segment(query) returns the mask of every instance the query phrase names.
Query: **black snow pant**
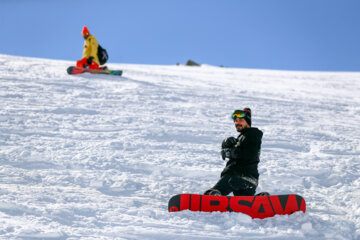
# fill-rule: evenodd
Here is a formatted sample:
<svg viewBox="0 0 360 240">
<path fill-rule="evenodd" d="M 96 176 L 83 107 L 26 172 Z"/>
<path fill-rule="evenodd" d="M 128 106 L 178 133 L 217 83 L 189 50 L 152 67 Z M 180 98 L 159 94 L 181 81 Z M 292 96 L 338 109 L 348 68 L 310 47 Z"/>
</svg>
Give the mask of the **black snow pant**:
<svg viewBox="0 0 360 240">
<path fill-rule="evenodd" d="M 257 183 L 257 179 L 249 177 L 243 177 L 234 175 L 226 174 L 225 173 L 215 185 L 214 187 L 208 190 L 203 194 L 208 195 L 215 195 L 214 192 L 220 192 L 222 196 L 223 195 L 225 196 L 233 192 L 234 196 L 254 196 L 256 191 Z"/>
</svg>

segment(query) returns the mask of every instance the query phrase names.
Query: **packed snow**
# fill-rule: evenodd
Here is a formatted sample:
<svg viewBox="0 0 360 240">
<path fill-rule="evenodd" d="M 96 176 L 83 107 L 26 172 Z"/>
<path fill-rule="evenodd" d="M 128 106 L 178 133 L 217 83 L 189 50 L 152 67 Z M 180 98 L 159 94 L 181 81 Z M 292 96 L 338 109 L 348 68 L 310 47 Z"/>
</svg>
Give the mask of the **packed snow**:
<svg viewBox="0 0 360 240">
<path fill-rule="evenodd" d="M 109 64 L 109 68 L 124 70 L 123 76 L 96 75 L 86 74 L 74 76 L 66 74 L 66 68 L 75 62 L 0 55 L 0 239 L 268 239 L 360 239 L 360 72 L 304 72 L 224 68 L 204 65 L 200 67 Z M 167 207 L 169 197 L 181 193 L 201 193 L 215 184 L 225 163 L 220 156 L 221 141 L 228 136 L 238 136 L 229 114 L 235 109 L 250 107 L 253 113 L 253 125 L 264 132 L 260 165 L 260 182 L 257 192 L 267 191 L 273 194 L 294 193 L 305 197 L 308 212 L 263 219 L 253 219 L 241 213 L 206 213 L 185 211 L 169 213 Z"/>
</svg>

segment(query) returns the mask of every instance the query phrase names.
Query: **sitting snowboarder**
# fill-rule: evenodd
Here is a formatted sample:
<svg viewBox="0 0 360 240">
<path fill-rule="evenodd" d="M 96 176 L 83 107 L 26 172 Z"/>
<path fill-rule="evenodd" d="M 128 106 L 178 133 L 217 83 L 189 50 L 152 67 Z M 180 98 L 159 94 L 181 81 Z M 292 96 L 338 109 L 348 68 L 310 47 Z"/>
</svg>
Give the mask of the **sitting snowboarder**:
<svg viewBox="0 0 360 240">
<path fill-rule="evenodd" d="M 258 185 L 258 181 L 259 175 L 258 170 L 258 166 L 262 140 L 263 132 L 257 128 L 251 127 L 251 108 L 245 108 L 242 110 L 235 110 L 232 116 L 236 130 L 241 133 L 237 138 L 229 137 L 223 140 L 221 153 L 223 161 L 227 158 L 229 159 L 223 171 L 222 171 L 220 180 L 215 185 L 215 186 L 205 192 L 204 195 L 229 195 L 232 191 L 235 196 L 254 196 Z M 257 195 L 270 195 L 265 192 Z"/>
<path fill-rule="evenodd" d="M 106 70 L 107 68 L 106 66 L 102 67 L 99 66 L 107 61 L 103 62 L 99 60 L 99 51 L 98 53 L 99 46 L 98 42 L 93 34 L 92 36 L 86 26 L 84 26 L 82 32 L 82 34 L 85 40 L 84 43 L 83 55 L 81 60 L 77 61 L 76 67 L 95 69 L 102 69 Z M 106 61 L 107 59 L 107 54 L 106 52 Z M 102 47 L 101 50 L 103 50 Z"/>
</svg>

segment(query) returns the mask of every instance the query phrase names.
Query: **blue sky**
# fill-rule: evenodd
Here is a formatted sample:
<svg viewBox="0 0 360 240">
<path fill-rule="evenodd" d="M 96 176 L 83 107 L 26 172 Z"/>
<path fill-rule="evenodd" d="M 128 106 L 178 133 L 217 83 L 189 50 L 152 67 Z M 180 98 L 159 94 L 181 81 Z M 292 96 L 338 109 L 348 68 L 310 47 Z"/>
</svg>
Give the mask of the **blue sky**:
<svg viewBox="0 0 360 240">
<path fill-rule="evenodd" d="M 102 46 L 107 49 L 110 56 L 109 61 L 115 63 L 170 65 L 184 63 L 189 59 L 201 63 L 213 65 L 223 65 L 229 67 L 291 70 L 344 71 L 360 71 L 360 0 L 203 0 L 107 0 L 101 1 L 63 0 L 59 1 L 41 0 L 0 0 L 0 54 L 71 60 L 75 61 L 81 58 L 83 41 L 81 34 L 82 27 L 86 25 Z"/>
</svg>

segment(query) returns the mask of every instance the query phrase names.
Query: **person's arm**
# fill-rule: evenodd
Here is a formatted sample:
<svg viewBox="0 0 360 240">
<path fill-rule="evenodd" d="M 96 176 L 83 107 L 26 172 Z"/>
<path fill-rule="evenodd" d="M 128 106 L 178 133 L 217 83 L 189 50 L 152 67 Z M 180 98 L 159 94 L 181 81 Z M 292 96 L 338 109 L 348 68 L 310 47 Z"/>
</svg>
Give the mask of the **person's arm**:
<svg viewBox="0 0 360 240">
<path fill-rule="evenodd" d="M 240 142 L 240 145 L 235 147 L 231 149 L 231 158 L 238 160 L 241 162 L 250 162 L 259 157 L 261 142 L 262 134 L 258 133 L 251 133 L 246 136 L 242 142 Z"/>
<path fill-rule="evenodd" d="M 91 46 L 89 52 L 90 50 L 90 56 L 94 57 L 94 59 L 97 59 L 98 43 L 95 37 L 92 36 L 91 40 L 90 45 Z"/>
<path fill-rule="evenodd" d="M 89 36 L 87 40 L 85 40 L 83 50 L 83 54 L 82 58 L 84 59 L 84 58 L 88 59 L 90 56 L 91 47 L 90 45 L 90 41 Z"/>
</svg>

